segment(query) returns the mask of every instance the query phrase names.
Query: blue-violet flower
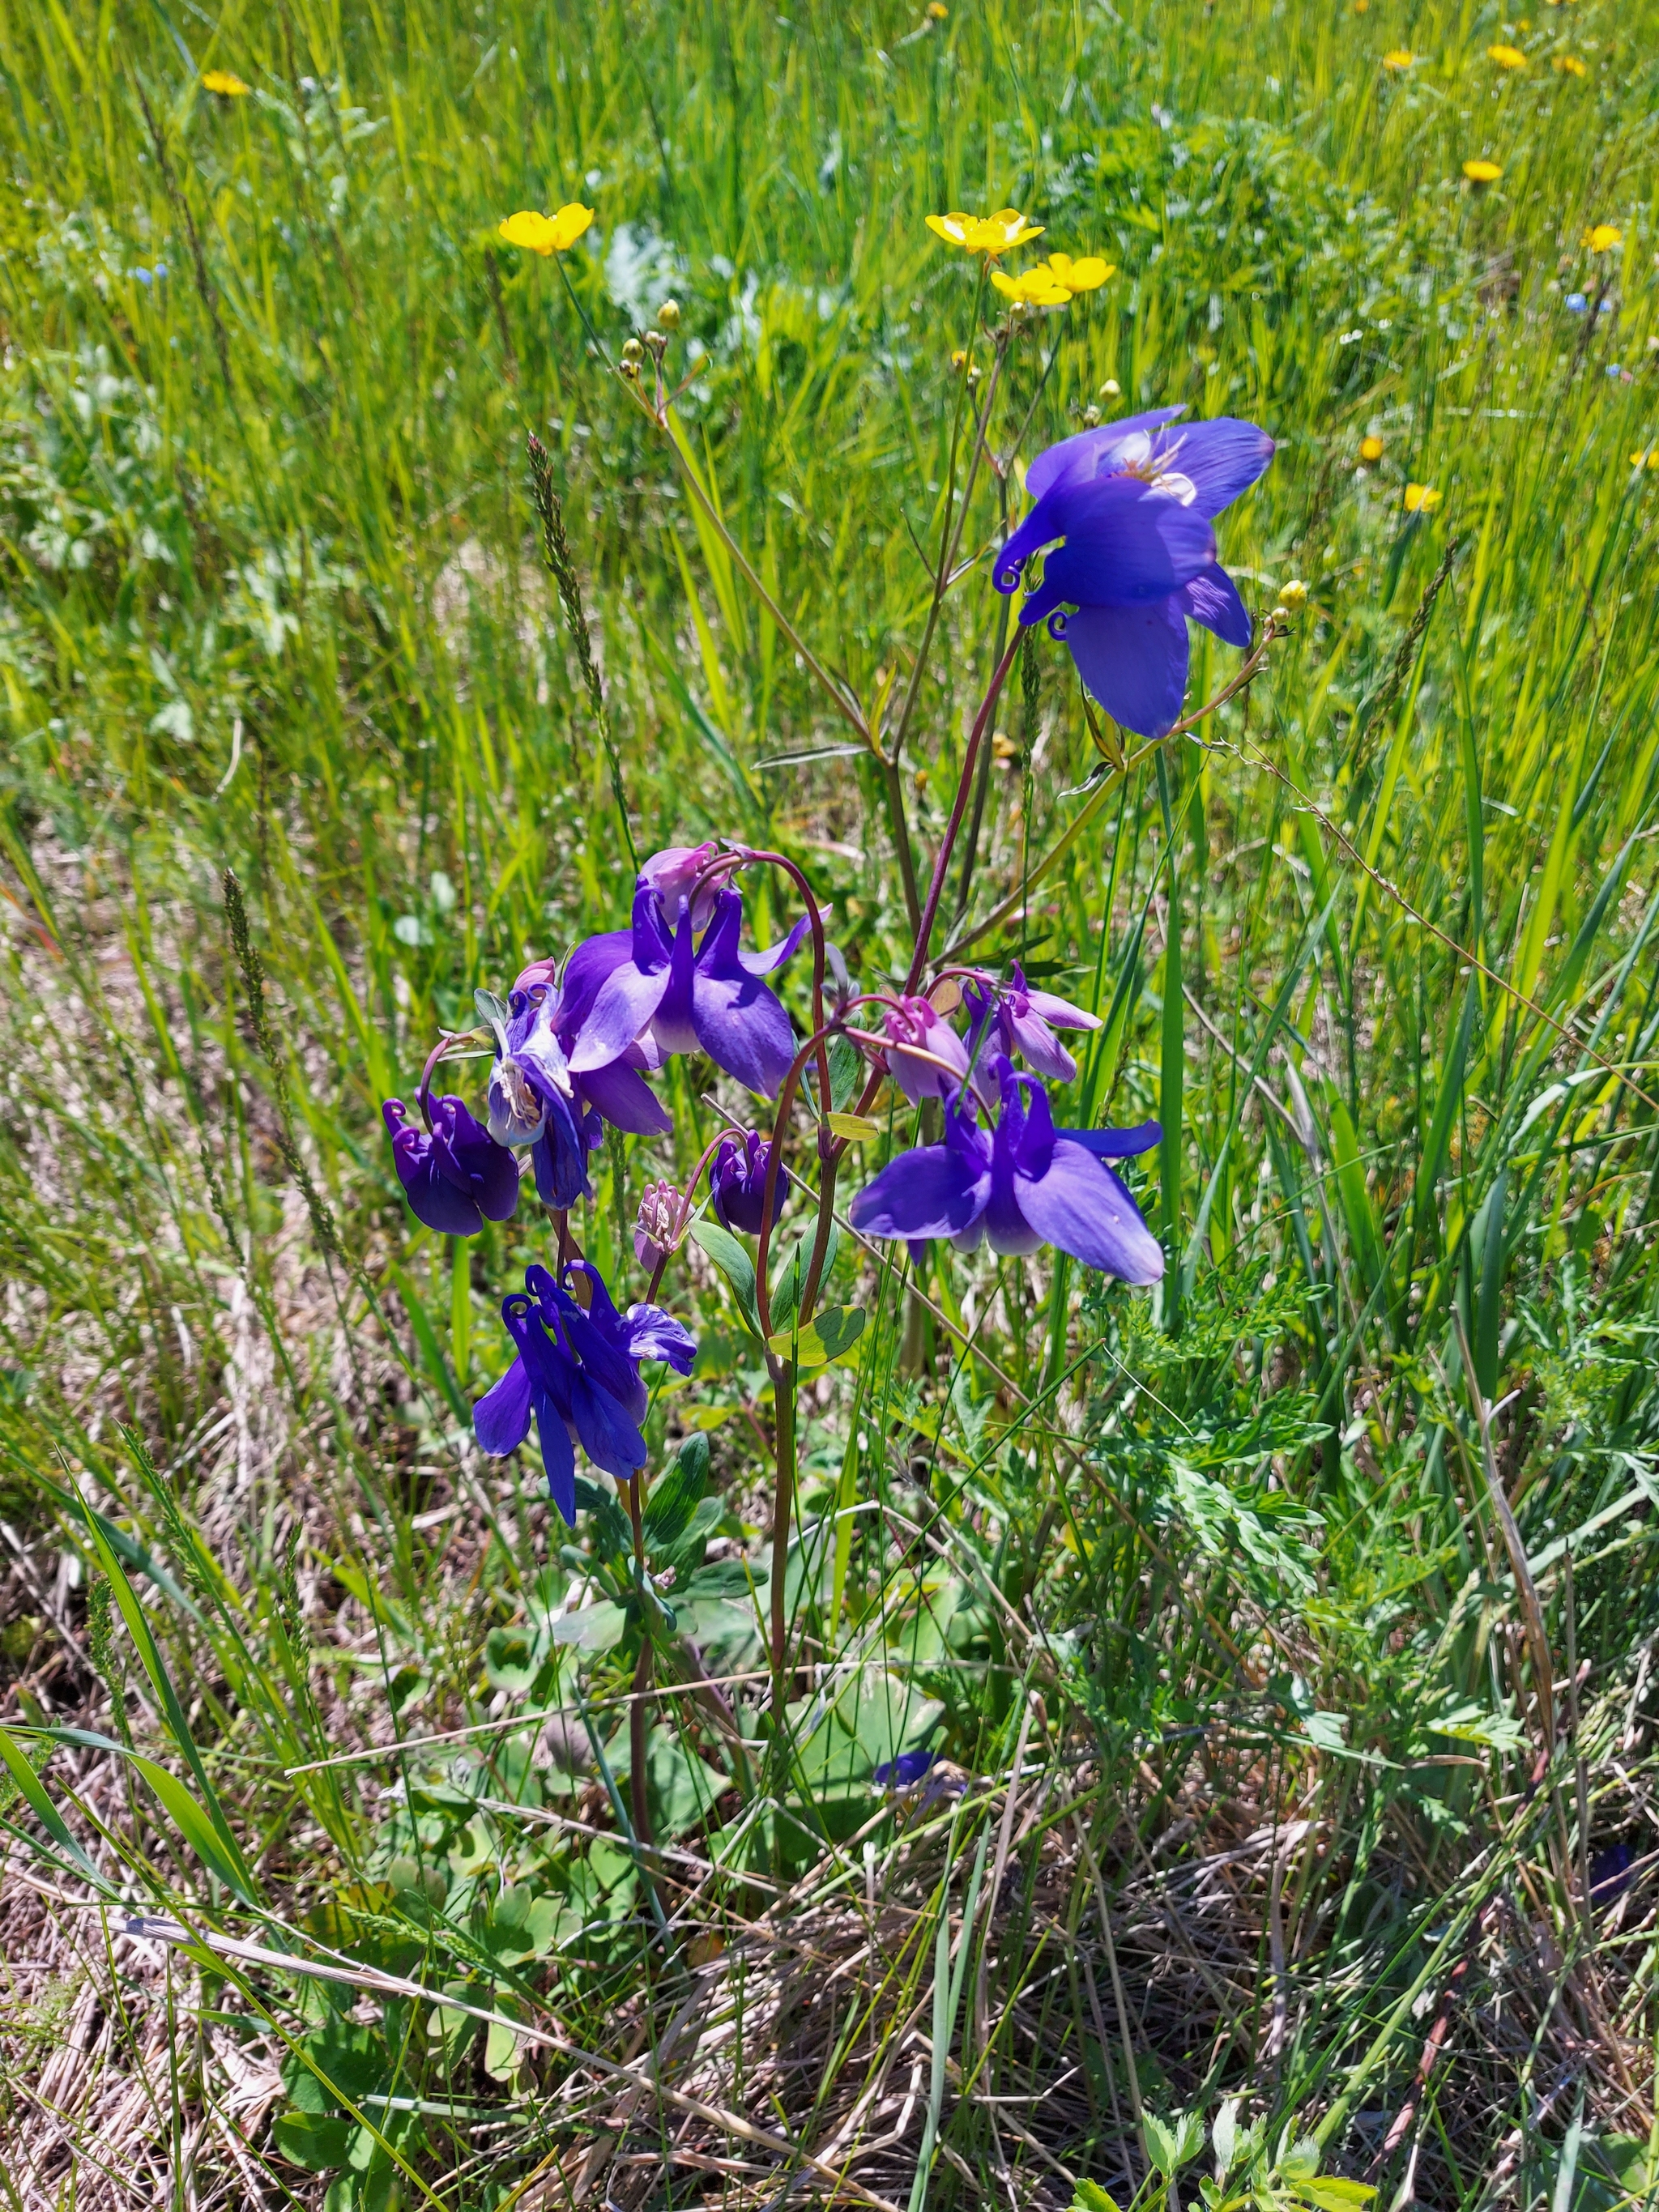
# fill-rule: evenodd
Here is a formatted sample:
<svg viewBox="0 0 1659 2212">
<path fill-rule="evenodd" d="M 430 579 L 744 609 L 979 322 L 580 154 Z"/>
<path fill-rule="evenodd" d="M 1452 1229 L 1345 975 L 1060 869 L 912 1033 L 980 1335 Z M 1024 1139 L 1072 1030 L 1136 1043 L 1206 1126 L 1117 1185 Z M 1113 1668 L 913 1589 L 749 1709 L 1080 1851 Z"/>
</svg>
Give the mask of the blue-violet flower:
<svg viewBox="0 0 1659 2212">
<path fill-rule="evenodd" d="M 763 1214 L 765 1185 L 773 1149 L 772 1143 L 751 1129 L 739 1137 L 734 1133 L 722 1137 L 710 1170 L 709 1182 L 714 1210 L 724 1227 L 749 1235 L 759 1235 Z M 777 1209 L 781 1213 L 791 1178 L 781 1162 L 777 1179 Z"/>
<path fill-rule="evenodd" d="M 520 1176 L 511 1153 L 495 1142 L 459 1098 L 450 1094 L 430 1102 L 430 1131 L 424 1131 L 410 1122 L 404 1103 L 397 1098 L 385 1102 L 381 1112 L 392 1140 L 394 1167 L 413 1211 L 424 1225 L 443 1233 L 467 1236 L 480 1232 L 483 1219 L 506 1220 L 515 1210 Z"/>
</svg>

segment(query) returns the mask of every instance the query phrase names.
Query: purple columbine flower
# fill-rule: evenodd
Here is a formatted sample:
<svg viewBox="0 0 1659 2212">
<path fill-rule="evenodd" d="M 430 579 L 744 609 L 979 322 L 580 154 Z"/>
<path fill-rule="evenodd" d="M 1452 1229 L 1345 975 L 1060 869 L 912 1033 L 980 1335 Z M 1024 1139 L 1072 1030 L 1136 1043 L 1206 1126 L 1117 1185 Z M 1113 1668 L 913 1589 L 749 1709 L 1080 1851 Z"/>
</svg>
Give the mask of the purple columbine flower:
<svg viewBox="0 0 1659 2212">
<path fill-rule="evenodd" d="M 946 1108 L 945 1143 L 913 1148 L 898 1156 L 854 1199 L 848 1213 L 853 1227 L 869 1236 L 906 1238 L 915 1252 L 930 1238 L 945 1238 L 961 1250 L 973 1250 L 984 1237 L 998 1254 L 1023 1255 L 1050 1244 L 1089 1266 L 1139 1286 L 1156 1282 L 1164 1273 L 1164 1253 L 1146 1229 L 1129 1193 L 1105 1161 L 1149 1151 L 1161 1138 L 1156 1122 L 1124 1131 L 1055 1129 L 1044 1087 L 1033 1078 L 1015 1073 L 1006 1056 L 998 1054 L 988 1069 L 1000 1091 L 1000 1109 L 994 1132 L 988 1138 L 963 1094 Z"/>
<path fill-rule="evenodd" d="M 762 1225 L 766 1178 L 773 1149 L 772 1143 L 751 1129 L 742 1135 L 730 1134 L 721 1139 L 710 1171 L 709 1182 L 714 1209 L 720 1223 L 729 1230 L 757 1236 Z M 780 1164 L 777 1182 L 777 1208 L 781 1214 L 790 1181 L 787 1170 Z"/>
<path fill-rule="evenodd" d="M 1010 1057 L 1018 1050 L 1036 1073 L 1050 1081 L 1069 1082 L 1077 1077 L 1077 1062 L 1054 1034 L 1056 1027 L 1096 1030 L 1103 1025 L 1097 1017 L 1054 994 L 1028 987 L 1019 963 L 1013 963 L 1006 985 L 984 975 L 963 984 L 963 995 L 972 1017 L 969 1050 L 975 1051 L 984 1025 L 994 1014 L 1002 1052 Z"/>
<path fill-rule="evenodd" d="M 898 1754 L 894 1759 L 876 1765 L 872 1777 L 873 1786 L 900 1791 L 914 1788 L 925 1780 L 939 1755 L 936 1749 L 917 1749 Z"/>
<path fill-rule="evenodd" d="M 659 1307 L 636 1304 L 619 1316 L 596 1268 L 577 1261 L 563 1272 L 586 1275 L 592 1291 L 587 1311 L 540 1265 L 526 1269 L 525 1290 L 503 1300 L 502 1316 L 518 1352 L 507 1371 L 475 1407 L 475 1433 L 483 1451 L 506 1456 L 521 1444 L 535 1419 L 551 1497 L 568 1526 L 574 1526 L 574 1448 L 578 1443 L 592 1463 L 621 1482 L 633 1479 L 647 1455 L 640 1429 L 649 1400 L 639 1368 L 642 1360 L 662 1360 L 683 1375 L 690 1372 L 697 1346 L 685 1328 Z"/>
<path fill-rule="evenodd" d="M 1027 489 L 1036 502 L 1004 546 L 993 572 L 997 589 L 1012 592 L 1030 556 L 1064 539 L 1045 559 L 1042 580 L 1020 607 L 1022 625 L 1047 619 L 1050 633 L 1067 644 L 1086 687 L 1117 723 L 1142 737 L 1161 737 L 1180 716 L 1189 664 L 1188 617 L 1237 647 L 1251 643 L 1251 621 L 1231 579 L 1218 564 L 1212 520 L 1259 478 L 1274 452 L 1274 441 L 1255 425 L 1226 417 L 1177 427 L 1174 407 L 1132 416 L 1065 439 L 1040 454 L 1027 473 Z"/>
<path fill-rule="evenodd" d="M 883 1025 L 889 1042 L 885 1054 L 889 1069 L 905 1097 L 915 1106 L 928 1097 L 943 1098 L 954 1093 L 969 1073 L 969 1058 L 963 1042 L 927 999 L 907 995 L 896 1006 L 884 1009 Z M 943 1068 L 933 1064 L 939 1060 L 948 1064 Z"/>
<path fill-rule="evenodd" d="M 413 1212 L 424 1224 L 442 1233 L 467 1236 L 480 1232 L 484 1218 L 502 1221 L 514 1215 L 520 1177 L 511 1153 L 495 1142 L 459 1098 L 450 1094 L 430 1102 L 430 1132 L 411 1124 L 402 1100 L 385 1101 L 381 1112 L 392 1140 L 394 1166 Z"/>
<path fill-rule="evenodd" d="M 775 1095 L 794 1055 L 794 1035 L 784 1006 L 760 978 L 781 966 L 796 950 L 809 924 L 804 917 L 781 944 L 759 953 L 744 954 L 738 945 L 743 910 L 740 892 L 725 884 L 708 898 L 709 918 L 699 945 L 693 942 L 704 891 L 683 888 L 672 911 L 649 880 L 649 861 L 636 887 L 631 930 L 588 940 L 571 956 L 579 990 L 571 1024 L 570 1072 L 586 1081 L 591 1072 L 611 1065 L 647 1033 L 664 1054 L 702 1049 L 718 1066 L 759 1094 Z"/>
<path fill-rule="evenodd" d="M 653 1062 L 643 1048 L 631 1044 L 616 1058 L 577 1077 L 571 1069 L 568 1048 L 576 1025 L 569 1019 L 570 984 L 557 989 L 545 976 L 548 963 L 538 963 L 520 977 L 508 1000 L 507 1020 L 496 1024 L 498 1050 L 489 1085 L 490 1133 L 501 1145 L 530 1148 L 539 1194 L 548 1205 L 565 1209 L 590 1193 L 586 1158 L 601 1139 L 603 1121 L 638 1134 L 667 1134 L 673 1124 L 639 1071 Z"/>
</svg>

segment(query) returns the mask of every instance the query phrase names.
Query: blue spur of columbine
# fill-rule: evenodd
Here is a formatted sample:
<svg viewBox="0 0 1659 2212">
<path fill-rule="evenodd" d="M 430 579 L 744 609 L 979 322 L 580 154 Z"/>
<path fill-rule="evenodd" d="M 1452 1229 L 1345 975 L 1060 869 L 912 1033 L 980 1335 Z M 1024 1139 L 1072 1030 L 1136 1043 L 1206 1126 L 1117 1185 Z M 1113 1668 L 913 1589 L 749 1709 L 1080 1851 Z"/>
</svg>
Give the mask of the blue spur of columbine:
<svg viewBox="0 0 1659 2212">
<path fill-rule="evenodd" d="M 854 1200 L 848 1212 L 853 1227 L 868 1237 L 905 1238 L 914 1249 L 936 1237 L 969 1251 L 983 1239 L 999 1254 L 1024 1255 L 1049 1244 L 1090 1267 L 1140 1286 L 1158 1281 L 1164 1272 L 1164 1252 L 1146 1228 L 1127 1189 L 1105 1162 L 1152 1150 L 1162 1135 L 1156 1122 L 1126 1130 L 1056 1129 L 1043 1085 L 1014 1071 L 1006 1055 L 995 1054 L 987 1066 L 1001 1101 L 995 1129 L 986 1133 L 964 1092 L 946 1107 L 945 1142 L 913 1148 L 897 1156 Z"/>
<path fill-rule="evenodd" d="M 428 1102 L 428 1127 L 423 1131 L 409 1121 L 407 1109 L 399 1098 L 385 1101 L 381 1112 L 392 1141 L 393 1164 L 413 1212 L 425 1225 L 442 1233 L 464 1236 L 478 1234 L 485 1218 L 502 1221 L 513 1216 L 517 1200 L 520 1175 L 511 1153 L 495 1142 L 458 1097 L 448 1095 Z"/>
<path fill-rule="evenodd" d="M 1151 411 L 1078 434 L 1044 450 L 1027 472 L 1026 489 L 1036 502 L 998 555 L 993 580 L 1004 593 L 1016 590 L 1030 557 L 1048 547 L 1041 582 L 1021 605 L 1021 624 L 1047 621 L 1051 634 L 1066 643 L 1088 690 L 1121 726 L 1146 738 L 1163 736 L 1180 717 L 1189 665 L 1188 617 L 1236 647 L 1249 647 L 1252 624 L 1235 586 L 1217 562 L 1212 519 L 1260 477 L 1274 452 L 1274 441 L 1254 424 L 1226 417 L 1181 425 L 1181 407 Z"/>
<path fill-rule="evenodd" d="M 699 1050 L 752 1091 L 774 1096 L 794 1055 L 795 1042 L 788 1014 L 763 977 L 780 968 L 798 947 L 808 925 L 803 918 L 779 945 L 752 954 L 741 951 L 742 895 L 721 877 L 732 866 L 709 846 L 659 854 L 646 863 L 638 878 L 630 928 L 589 939 L 571 956 L 583 1000 L 574 1012 L 568 1063 L 571 1073 L 586 1080 L 592 1072 L 613 1063 L 631 1044 L 647 1042 L 662 1054 Z"/>
<path fill-rule="evenodd" d="M 645 1463 L 647 1452 L 641 1430 L 649 1397 L 639 1368 L 645 1360 L 665 1362 L 680 1374 L 690 1374 L 696 1343 L 682 1325 L 657 1306 L 635 1304 L 619 1316 L 599 1272 L 585 1261 L 566 1267 L 564 1276 L 584 1275 L 591 1291 L 586 1311 L 566 1287 L 538 1264 L 526 1269 L 524 1290 L 504 1299 L 501 1311 L 518 1353 L 502 1376 L 475 1407 L 475 1434 L 483 1452 L 504 1457 L 523 1443 L 535 1419 L 551 1497 L 568 1526 L 574 1526 L 574 1450 L 578 1443 L 592 1463 L 618 1480 L 629 1480 Z"/>
</svg>

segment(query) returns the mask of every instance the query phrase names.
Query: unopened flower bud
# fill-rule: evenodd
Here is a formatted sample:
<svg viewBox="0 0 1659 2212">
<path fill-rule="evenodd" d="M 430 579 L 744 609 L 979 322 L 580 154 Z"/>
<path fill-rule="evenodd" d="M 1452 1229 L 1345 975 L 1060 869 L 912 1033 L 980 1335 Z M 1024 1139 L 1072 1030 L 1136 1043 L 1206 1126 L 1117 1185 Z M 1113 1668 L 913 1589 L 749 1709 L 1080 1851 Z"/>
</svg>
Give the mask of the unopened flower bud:
<svg viewBox="0 0 1659 2212">
<path fill-rule="evenodd" d="M 625 378 L 636 382 L 641 377 L 641 364 L 638 359 L 624 358 L 620 364 L 620 374 Z"/>
<path fill-rule="evenodd" d="M 1285 583 L 1280 590 L 1279 596 L 1283 607 L 1291 612 L 1298 611 L 1305 605 L 1308 596 L 1308 586 L 1304 581 L 1297 579 Z"/>
<path fill-rule="evenodd" d="M 655 321 L 661 330 L 671 332 L 678 329 L 681 320 L 681 311 L 678 303 L 672 298 L 660 302 L 656 313 Z"/>
<path fill-rule="evenodd" d="M 1099 388 L 1099 396 L 1104 398 L 1115 398 L 1121 396 L 1121 387 L 1115 379 L 1108 378 Z"/>
<path fill-rule="evenodd" d="M 630 337 L 624 343 L 622 349 L 622 357 L 624 363 L 638 364 L 643 357 L 643 348 L 638 337 Z"/>
<path fill-rule="evenodd" d="M 1091 404 L 1084 410 L 1083 420 L 1085 427 L 1092 428 L 1099 424 L 1102 419 L 1101 410 L 1098 407 Z"/>
<path fill-rule="evenodd" d="M 645 332 L 644 343 L 647 349 L 654 358 L 660 360 L 665 350 L 667 343 L 666 338 L 661 331 L 653 328 Z"/>
</svg>

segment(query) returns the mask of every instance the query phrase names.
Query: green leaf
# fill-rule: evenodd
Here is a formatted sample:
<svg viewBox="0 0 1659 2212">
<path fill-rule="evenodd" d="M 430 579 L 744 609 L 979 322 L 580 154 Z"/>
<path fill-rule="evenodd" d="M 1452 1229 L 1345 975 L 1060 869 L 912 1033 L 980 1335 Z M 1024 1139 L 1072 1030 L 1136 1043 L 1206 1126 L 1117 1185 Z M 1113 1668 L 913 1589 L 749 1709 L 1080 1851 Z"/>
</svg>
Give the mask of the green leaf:
<svg viewBox="0 0 1659 2212">
<path fill-rule="evenodd" d="M 109 1892 L 111 1886 L 78 1844 L 52 1804 L 24 1750 L 7 1730 L 0 1728 L 0 1755 L 18 1789 L 56 1847 L 77 1871 L 100 1891 Z"/>
<path fill-rule="evenodd" d="M 684 1533 L 708 1489 L 711 1457 L 707 1437 L 700 1434 L 686 1438 L 668 1472 L 651 1492 L 643 1513 L 643 1528 L 647 1547 L 653 1553 L 674 1545 Z"/>
<path fill-rule="evenodd" d="M 521 1624 L 512 1626 L 498 1626 L 490 1630 L 485 1640 L 484 1660 L 487 1676 L 495 1687 L 517 1692 L 526 1691 L 533 1681 L 540 1664 L 539 1640 L 532 1628 Z"/>
<path fill-rule="evenodd" d="M 878 1139 L 882 1133 L 881 1125 L 868 1117 L 848 1112 L 836 1111 L 828 1116 L 829 1126 L 834 1136 L 849 1142 L 860 1144 Z"/>
<path fill-rule="evenodd" d="M 1320 2176 L 1295 2184 L 1297 2193 L 1321 2212 L 1359 2212 L 1378 2192 L 1374 2185 L 1338 2176 Z"/>
<path fill-rule="evenodd" d="M 1076 2181 L 1071 2212 L 1120 2212 L 1115 2201 L 1103 2186 L 1085 2178 Z"/>
<path fill-rule="evenodd" d="M 633 1532 L 611 1486 L 601 1486 L 579 1475 L 574 1485 L 576 1507 L 591 1516 L 601 1558 L 607 1559 L 631 1559 Z"/>
<path fill-rule="evenodd" d="M 676 1594 L 692 1604 L 704 1600 L 728 1598 L 746 1594 L 753 1584 L 763 1583 L 769 1579 L 769 1570 L 742 1558 L 728 1558 L 716 1560 L 700 1568 Z"/>
<path fill-rule="evenodd" d="M 1321 2160 L 1320 2146 L 1311 2136 L 1298 2138 L 1287 2150 L 1282 2152 L 1279 2162 L 1279 2172 L 1282 2179 L 1299 2187 L 1318 2177 Z"/>
<path fill-rule="evenodd" d="M 769 1340 L 769 1347 L 805 1370 L 820 1368 L 847 1356 L 863 1334 L 867 1318 L 864 1309 L 837 1306 L 822 1311 L 808 1327 L 798 1333 L 781 1332 Z"/>
<path fill-rule="evenodd" d="M 859 1048 L 843 1035 L 831 1039 L 829 1048 L 831 1108 L 838 1113 L 848 1107 L 864 1085 L 867 1067 Z"/>
<path fill-rule="evenodd" d="M 629 1617 L 626 1609 L 608 1601 L 600 1601 L 572 1614 L 567 1614 L 550 1623 L 549 1632 L 553 1643 L 598 1654 L 613 1648 L 625 1633 Z"/>
<path fill-rule="evenodd" d="M 740 1242 L 718 1224 L 704 1219 L 691 1224 L 688 1233 L 691 1240 L 698 1245 L 724 1277 L 752 1334 L 759 1338 L 761 1333 L 757 1302 L 757 1279 L 753 1261 Z"/>
<path fill-rule="evenodd" d="M 809 1267 L 816 1230 L 815 1226 L 798 1237 L 788 1258 L 776 1275 L 771 1294 L 770 1310 L 775 1329 L 781 1331 L 788 1328 L 797 1313 Z M 826 1244 L 821 1281 L 827 1281 L 834 1267 L 840 1243 L 840 1231 L 832 1226 Z"/>
<path fill-rule="evenodd" d="M 278 2152 L 290 2163 L 313 2172 L 325 2172 L 344 2166 L 354 2124 L 347 2118 L 325 2117 L 295 2109 L 278 2115 L 273 2124 L 273 2137 Z"/>
<path fill-rule="evenodd" d="M 408 1316 L 424 1368 L 459 1424 L 470 1432 L 473 1419 L 471 1404 L 459 1389 L 435 1327 L 409 1271 L 393 1263 L 391 1270 Z"/>
</svg>

